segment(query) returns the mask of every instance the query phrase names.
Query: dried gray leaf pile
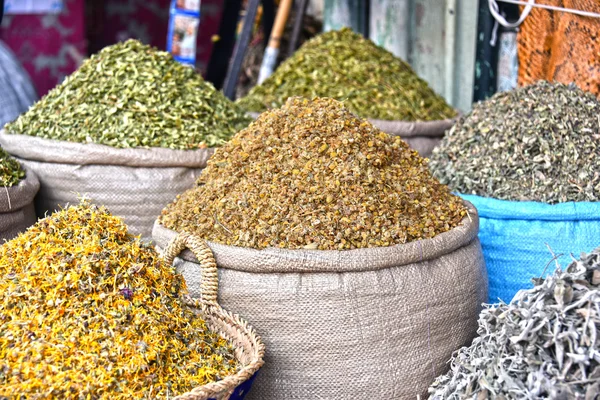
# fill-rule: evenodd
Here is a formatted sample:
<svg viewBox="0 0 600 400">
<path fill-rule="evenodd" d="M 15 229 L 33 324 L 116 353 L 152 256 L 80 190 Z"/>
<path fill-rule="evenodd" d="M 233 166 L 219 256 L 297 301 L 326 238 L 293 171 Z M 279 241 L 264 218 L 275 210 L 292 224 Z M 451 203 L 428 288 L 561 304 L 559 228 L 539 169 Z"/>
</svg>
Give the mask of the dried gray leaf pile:
<svg viewBox="0 0 600 400">
<path fill-rule="evenodd" d="M 452 358 L 450 372 L 437 378 L 429 389 L 430 400 L 447 399 L 565 399 L 576 399 L 589 400 L 600 399 L 600 343 L 598 339 L 600 328 L 600 247 L 588 254 L 582 254 L 581 258 L 572 262 L 565 271 L 558 269 L 545 280 L 538 280 L 534 288 L 520 291 L 510 303 L 488 306 L 480 313 L 478 336 L 469 347 L 462 348 Z"/>
</svg>

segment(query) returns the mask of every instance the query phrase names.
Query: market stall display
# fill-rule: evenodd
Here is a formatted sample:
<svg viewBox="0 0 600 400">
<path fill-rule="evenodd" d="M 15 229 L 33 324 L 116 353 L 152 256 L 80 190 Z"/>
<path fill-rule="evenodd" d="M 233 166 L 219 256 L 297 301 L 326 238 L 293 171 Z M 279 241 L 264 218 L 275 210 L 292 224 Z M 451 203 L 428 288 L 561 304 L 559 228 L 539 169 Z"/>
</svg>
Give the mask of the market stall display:
<svg viewBox="0 0 600 400">
<path fill-rule="evenodd" d="M 450 372 L 437 378 L 429 390 L 431 400 L 484 399 L 488 398 L 569 399 L 597 399 L 600 392 L 600 342 L 597 334 L 600 324 L 600 247 L 588 254 L 583 254 L 563 271 L 559 268 L 545 280 L 539 280 L 533 289 L 520 291 L 510 303 L 490 306 L 482 311 L 479 320 L 478 336 L 469 347 L 462 348 L 453 358 Z M 538 259 L 535 263 L 542 267 L 547 264 L 545 259 Z"/>
<path fill-rule="evenodd" d="M 211 147 L 219 146 L 250 121 L 243 111 L 200 77 L 195 71 L 176 62 L 170 55 L 132 40 L 106 48 L 86 61 L 78 70 L 16 120 L 6 125 L 0 139 L 1 145 L 39 176 L 41 187 L 36 203 L 39 217 L 75 200 L 78 193 L 89 195 L 95 202 L 108 206 L 115 214 L 123 217 L 133 231 L 149 238 L 153 222 L 165 205 L 177 194 L 192 186 L 212 153 Z"/>
<path fill-rule="evenodd" d="M 423 155 L 428 155 L 452 123 L 451 119 L 456 116 L 456 111 L 431 89 L 425 81 L 417 76 L 409 65 L 386 50 L 347 28 L 336 31 L 326 32 L 308 41 L 293 55 L 282 63 L 272 75 L 260 85 L 254 87 L 247 96 L 236 102 L 249 111 L 258 112 L 282 106 L 287 98 L 295 96 L 313 97 L 328 97 L 343 101 L 347 107 L 361 117 L 368 118 L 376 126 L 390 134 L 399 135 Z"/>
<path fill-rule="evenodd" d="M 39 182 L 36 176 L 33 172 L 22 167 L 19 162 L 9 155 L 4 149 L 0 148 L 0 186 L 4 189 L 0 195 L 0 244 L 5 240 L 9 240 L 36 222 L 36 216 L 34 206 L 34 198 L 39 189 Z"/>
<path fill-rule="evenodd" d="M 222 310 L 210 296 L 202 301 L 186 300 L 186 283 L 170 264 L 173 259 L 163 261 L 152 247 L 129 234 L 126 226 L 120 218 L 112 216 L 107 209 L 85 201 L 43 218 L 24 233 L 0 247 L 0 397 L 34 397 L 115 399 L 156 398 L 206 399 L 222 393 L 212 390 L 216 387 L 230 394 L 242 376 L 246 381 L 262 364 L 262 342 L 244 322 Z M 194 242 L 181 237 L 174 241 L 171 250 L 176 252 L 184 246 L 191 246 L 202 260 L 206 257 Z M 208 277 L 201 285 L 216 286 Z"/>
<path fill-rule="evenodd" d="M 195 188 L 188 190 L 167 207 L 153 229 L 153 240 L 164 249 L 179 230 L 207 240 L 220 268 L 219 298 L 224 306 L 235 309 L 252 320 L 267 344 L 266 364 L 257 380 L 258 388 L 249 397 L 264 400 L 288 398 L 350 398 L 368 393 L 374 398 L 423 396 L 435 375 L 444 372 L 449 355 L 472 339 L 481 302 L 487 297 L 487 280 L 477 233 L 478 223 L 477 210 L 457 197 L 430 175 L 426 162 L 400 138 L 387 135 L 334 100 L 290 98 L 282 108 L 266 112 L 214 153 Z M 174 264 L 193 288 L 201 278 L 196 257 L 184 252 Z"/>
<path fill-rule="evenodd" d="M 430 165 L 434 175 L 477 207 L 481 220 L 480 235 L 490 279 L 490 302 L 501 300 L 508 302 L 519 289 L 530 286 L 530 279 L 541 275 L 542 268 L 533 261 L 545 258 L 552 258 L 552 254 L 588 251 L 593 249 L 600 234 L 600 152 L 598 122 L 600 103 L 596 97 L 573 86 L 541 81 L 527 87 L 497 94 L 487 101 L 476 104 L 471 112 L 459 120 L 432 155 Z"/>
</svg>

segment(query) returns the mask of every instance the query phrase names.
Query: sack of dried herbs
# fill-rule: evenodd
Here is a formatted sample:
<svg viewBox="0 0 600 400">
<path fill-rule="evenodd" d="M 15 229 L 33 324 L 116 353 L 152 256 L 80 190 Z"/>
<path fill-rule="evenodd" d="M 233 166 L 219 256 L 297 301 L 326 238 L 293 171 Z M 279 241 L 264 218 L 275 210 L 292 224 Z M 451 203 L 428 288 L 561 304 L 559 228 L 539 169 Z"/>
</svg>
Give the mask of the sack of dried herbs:
<svg viewBox="0 0 600 400">
<path fill-rule="evenodd" d="M 430 400 L 495 399 L 519 399 L 596 400 L 600 398 L 600 339 L 598 335 L 600 328 L 600 247 L 588 254 L 582 254 L 579 260 L 575 260 L 562 272 L 559 266 L 546 280 L 538 279 L 534 288 L 520 291 L 508 305 L 504 303 L 487 307 L 480 313 L 478 335 L 469 347 L 463 348 L 452 357 L 450 372 L 437 378 L 429 390 Z M 534 262 L 545 269 L 556 260 L 557 255 L 547 263 L 543 257 Z"/>
<path fill-rule="evenodd" d="M 212 152 L 211 147 L 222 145 L 236 132 L 250 122 L 244 111 L 226 98 L 192 69 L 177 62 L 169 54 L 132 40 L 105 48 L 84 62 L 82 66 L 16 120 L 6 125 L 0 143 L 24 165 L 37 174 L 42 186 L 36 205 L 39 217 L 77 199 L 77 193 L 87 194 L 97 202 L 107 206 L 116 214 L 124 218 L 134 233 L 149 237 L 153 222 L 165 205 L 177 194 L 192 186 Z"/>
<path fill-rule="evenodd" d="M 263 363 L 264 346 L 252 328 L 238 317 L 222 309 L 216 301 L 217 279 L 214 258 L 205 244 L 187 235 L 177 236 L 168 247 L 164 261 L 152 247 L 129 234 L 122 220 L 111 215 L 105 207 L 97 207 L 85 201 L 43 218 L 22 234 L 0 247 L 0 398 L 121 399 L 180 399 L 193 400 L 226 399 L 234 390 L 240 396 L 240 383 L 247 391 L 255 373 Z M 189 299 L 185 282 L 172 266 L 173 257 L 187 247 L 200 259 L 204 279 L 201 283 L 202 300 Z"/>
<path fill-rule="evenodd" d="M 480 306 L 487 296 L 487 280 L 477 233 L 478 219 L 475 209 L 464 203 L 431 176 L 424 159 L 399 138 L 389 136 L 332 99 L 291 99 L 280 109 L 269 111 L 215 152 L 196 185 L 170 204 L 154 227 L 153 238 L 161 249 L 180 231 L 190 232 L 208 241 L 220 268 L 220 302 L 252 319 L 267 345 L 266 363 L 257 380 L 257 388 L 249 397 L 263 400 L 331 398 L 411 398 L 424 395 L 432 379 L 447 368 L 445 357 L 472 339 Z M 192 288 L 201 278 L 196 257 L 184 252 L 175 264 Z"/>
<path fill-rule="evenodd" d="M 361 117 L 369 119 L 373 125 L 390 134 L 400 136 L 423 156 L 428 156 L 443 136 L 445 131 L 452 126 L 456 111 L 428 86 L 427 82 L 417 76 L 408 64 L 391 53 L 348 28 L 326 32 L 306 42 L 289 58 L 283 62 L 271 76 L 260 85 L 254 87 L 247 96 L 236 102 L 250 111 L 257 112 L 282 106 L 289 97 L 302 96 L 307 98 L 328 97 L 343 101 L 347 107 Z"/>
<path fill-rule="evenodd" d="M 531 279 L 542 272 L 535 262 L 544 257 L 547 244 L 555 253 L 586 252 L 595 248 L 600 233 L 600 100 L 574 86 L 541 81 L 536 84 L 495 95 L 491 98 L 474 106 L 473 110 L 458 121 L 431 156 L 430 166 L 435 176 L 477 207 L 481 220 L 480 235 L 490 281 L 489 302 L 509 301 L 519 289 L 531 287 Z"/>
<path fill-rule="evenodd" d="M 20 165 L 18 161 L 8 154 L 4 149 L 0 148 L 0 244 L 6 240 L 10 240 L 24 230 L 35 223 L 36 219 L 36 215 L 34 207 L 34 198 L 38 192 L 40 184 L 37 177 L 33 171 L 27 169 Z"/>
</svg>

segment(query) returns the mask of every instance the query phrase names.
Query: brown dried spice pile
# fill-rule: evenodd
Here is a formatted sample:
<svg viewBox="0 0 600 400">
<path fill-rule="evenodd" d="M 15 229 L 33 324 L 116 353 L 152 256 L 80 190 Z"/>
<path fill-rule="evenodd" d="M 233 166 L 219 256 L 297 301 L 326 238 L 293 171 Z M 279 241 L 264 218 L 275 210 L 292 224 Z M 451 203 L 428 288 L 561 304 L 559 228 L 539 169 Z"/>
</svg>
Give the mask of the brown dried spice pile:
<svg viewBox="0 0 600 400">
<path fill-rule="evenodd" d="M 164 264 L 154 249 L 128 234 L 125 224 L 106 210 L 85 202 L 45 218 L 16 238 L 0 246 L 0 399 L 27 398 L 92 399 L 125 399 L 168 398 L 236 372 L 238 368 L 232 349 L 222 337 L 208 330 L 203 320 L 184 305 L 180 296 L 186 292 L 185 281 L 172 267 Z"/>
<path fill-rule="evenodd" d="M 350 112 L 340 102 L 326 98 L 308 99 L 290 98 L 282 108 L 263 113 L 252 125 L 236 134 L 233 139 L 215 153 L 197 182 L 197 187 L 188 190 L 163 210 L 160 221 L 166 228 L 194 233 L 207 240 L 232 245 L 254 248 L 278 247 L 293 249 L 347 249 L 388 246 L 431 237 L 451 229 L 459 224 L 467 212 L 460 199 L 451 194 L 448 188 L 432 177 L 425 160 L 398 137 L 391 137 Z"/>
</svg>

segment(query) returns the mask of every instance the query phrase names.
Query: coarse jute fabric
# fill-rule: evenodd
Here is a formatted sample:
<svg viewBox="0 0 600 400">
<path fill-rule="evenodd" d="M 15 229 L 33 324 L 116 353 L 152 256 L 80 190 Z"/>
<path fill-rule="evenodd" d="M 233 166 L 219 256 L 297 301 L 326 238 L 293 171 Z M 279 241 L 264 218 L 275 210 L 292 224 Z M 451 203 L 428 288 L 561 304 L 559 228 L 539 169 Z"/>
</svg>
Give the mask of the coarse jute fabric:
<svg viewBox="0 0 600 400">
<path fill-rule="evenodd" d="M 8 134 L 1 130 L 0 135 L 0 145 L 23 165 L 36 174 L 40 182 L 40 188 L 35 204 L 37 215 L 41 217 L 69 204 L 78 203 L 78 196 L 86 196 L 95 204 L 106 206 L 113 214 L 122 217 L 133 234 L 141 234 L 143 238 L 150 238 L 154 221 L 160 214 L 161 210 L 179 194 L 192 187 L 214 149 L 184 150 L 175 150 L 159 148 L 146 149 L 142 148 L 124 149 L 96 144 L 85 144 L 52 140 L 24 135 Z"/>
<path fill-rule="evenodd" d="M 456 119 L 449 119 L 433 121 L 419 121 L 415 122 L 405 121 L 392 121 L 372 119 L 367 120 L 376 127 L 392 136 L 400 136 L 412 149 L 417 150 L 422 157 L 427 157 L 431 155 L 433 150 L 442 140 L 446 131 L 450 129 L 456 121 Z M 254 112 L 249 112 L 248 115 L 255 119 L 261 114 Z"/>
<path fill-rule="evenodd" d="M 427 157 L 431 155 L 434 148 L 440 143 L 444 136 L 445 132 L 451 128 L 456 121 L 452 119 L 433 121 L 412 122 L 406 121 L 391 121 L 368 119 L 374 126 L 393 136 L 399 136 L 412 148 L 418 151 L 422 157 Z"/>
<path fill-rule="evenodd" d="M 197 387 L 186 393 L 176 396 L 173 400 L 239 400 L 244 399 L 250 389 L 256 373 L 262 367 L 265 347 L 260 338 L 252 327 L 237 315 L 223 309 L 217 302 L 218 282 L 217 266 L 211 251 L 204 241 L 184 233 L 175 236 L 171 241 L 164 252 L 165 263 L 172 266 L 175 258 L 182 250 L 189 249 L 198 261 L 198 269 L 202 278 L 196 287 L 200 295 L 198 300 L 185 296 L 183 301 L 205 320 L 207 327 L 212 331 L 218 333 L 230 343 L 234 349 L 236 359 L 242 367 L 236 374 L 226 377 L 221 380 Z"/>
<path fill-rule="evenodd" d="M 428 387 L 436 376 L 446 372 L 452 352 L 470 343 L 476 333 L 478 315 L 482 304 L 487 298 L 487 275 L 478 237 L 478 215 L 474 207 L 466 202 L 470 214 L 460 226 L 432 238 L 389 247 L 348 250 L 344 251 L 267 249 L 260 250 L 228 246 L 209 242 L 219 268 L 219 301 L 224 307 L 235 310 L 251 321 L 266 344 L 265 364 L 248 399 L 259 400 L 302 399 L 416 399 L 417 394 L 425 398 Z M 202 295 L 195 289 L 202 279 L 196 258 L 190 252 L 183 252 L 174 264 L 186 279 L 193 298 Z M 152 236 L 159 248 L 163 248 L 178 234 L 156 222 Z"/>
<path fill-rule="evenodd" d="M 34 198 L 39 189 L 40 185 L 37 177 L 34 172 L 22 165 L 26 174 L 24 178 L 15 185 L 8 187 L 0 187 L 0 244 L 13 238 L 34 224 L 37 220 L 34 205 Z"/>
</svg>

